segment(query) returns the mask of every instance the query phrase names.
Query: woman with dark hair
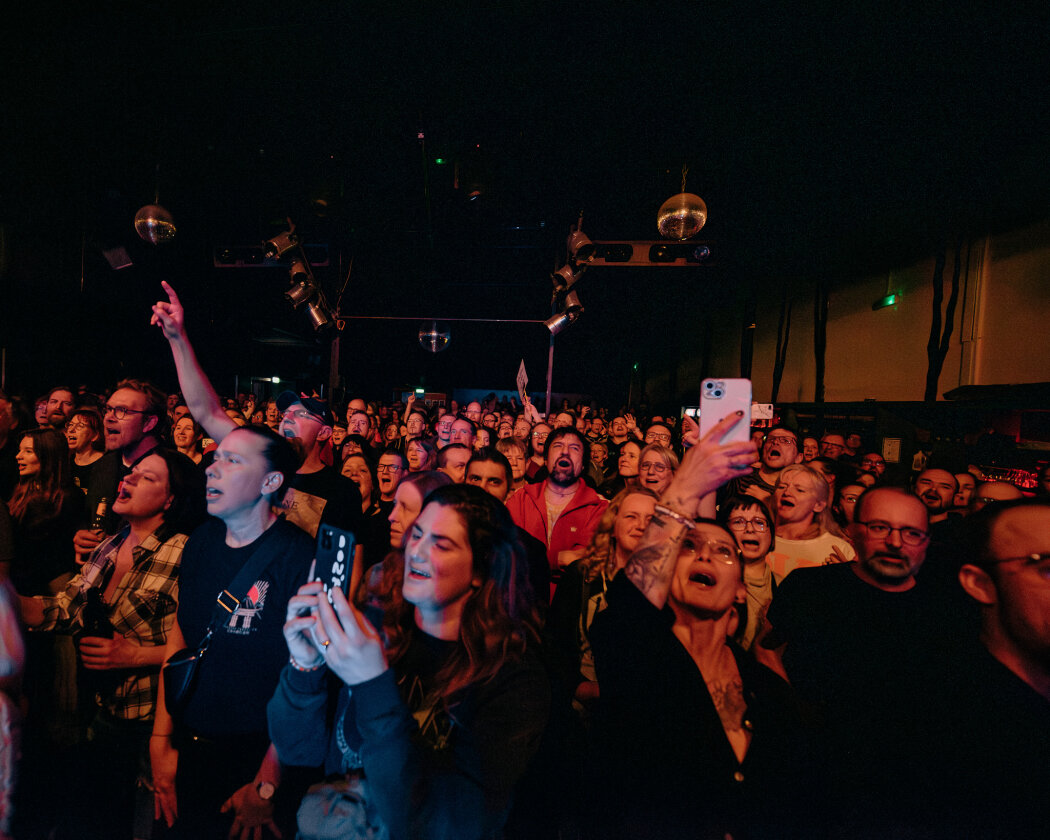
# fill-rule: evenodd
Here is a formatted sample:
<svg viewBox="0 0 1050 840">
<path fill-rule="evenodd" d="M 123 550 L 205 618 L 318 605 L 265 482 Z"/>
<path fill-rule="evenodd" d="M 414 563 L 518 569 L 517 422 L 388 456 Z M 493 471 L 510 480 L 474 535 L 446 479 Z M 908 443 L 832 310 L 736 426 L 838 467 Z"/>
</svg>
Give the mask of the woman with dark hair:
<svg viewBox="0 0 1050 840">
<path fill-rule="evenodd" d="M 175 422 L 172 433 L 173 442 L 177 450 L 196 464 L 200 464 L 203 455 L 201 445 L 204 433 L 202 428 L 188 415 L 184 415 Z"/>
<path fill-rule="evenodd" d="M 367 818 L 372 827 L 398 838 L 482 838 L 496 835 L 505 821 L 511 792 L 538 744 L 549 706 L 549 687 L 535 652 L 536 618 L 531 603 L 525 558 L 506 507 L 478 487 L 450 484 L 433 492 L 413 525 L 403 552 L 389 554 L 376 595 L 382 612 L 370 621 L 336 590 L 331 606 L 317 582 L 305 585 L 289 603 L 284 631 L 291 656 L 269 708 L 270 727 L 281 762 L 298 766 L 315 766 L 323 761 L 327 771 L 367 785 Z M 329 684 L 339 686 L 338 703 L 329 715 Z"/>
<path fill-rule="evenodd" d="M 171 450 L 157 449 L 137 463 L 121 484 L 111 510 L 123 519 L 123 528 L 96 548 L 77 576 L 56 596 L 21 598 L 23 619 L 34 631 L 62 631 L 78 634 L 81 659 L 89 677 L 81 686 L 89 690 L 95 706 L 87 731 L 89 778 L 105 778 L 105 784 L 91 785 L 84 790 L 90 797 L 91 831 L 80 830 L 79 836 L 102 837 L 131 836 L 137 803 L 147 824 L 153 821 L 153 799 L 140 795 L 149 787 L 148 748 L 165 645 L 175 621 L 181 553 L 188 535 L 204 518 L 204 475 L 187 457 Z M 75 807 L 68 812 L 84 814 Z"/>
<path fill-rule="evenodd" d="M 775 547 L 773 518 L 766 504 L 755 497 L 746 495 L 728 498 L 719 508 L 719 522 L 731 532 L 739 549 L 743 564 L 742 572 L 746 593 L 746 602 L 739 605 L 738 612 L 743 614 L 733 638 L 745 650 L 750 649 L 760 629 L 777 587 L 766 557 Z"/>
<path fill-rule="evenodd" d="M 71 466 L 74 484 L 86 494 L 94 464 L 102 458 L 105 448 L 102 415 L 94 408 L 79 408 L 74 411 L 65 428 L 65 435 L 72 458 Z"/>
<path fill-rule="evenodd" d="M 72 575 L 75 568 L 72 541 L 77 518 L 82 508 L 83 498 L 73 486 L 68 446 L 65 435 L 49 427 L 28 430 L 21 440 L 16 458 L 19 475 L 19 481 L 8 504 L 13 526 L 14 558 L 11 570 L 11 580 L 20 595 L 37 595 L 52 594 L 65 584 L 64 575 Z"/>
</svg>

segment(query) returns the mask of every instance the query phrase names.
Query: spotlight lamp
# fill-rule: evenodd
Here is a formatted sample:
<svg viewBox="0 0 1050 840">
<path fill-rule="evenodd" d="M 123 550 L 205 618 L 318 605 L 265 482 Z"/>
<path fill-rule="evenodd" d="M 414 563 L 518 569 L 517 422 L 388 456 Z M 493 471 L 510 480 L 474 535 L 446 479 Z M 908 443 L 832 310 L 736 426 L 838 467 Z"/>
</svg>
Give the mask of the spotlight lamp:
<svg viewBox="0 0 1050 840">
<path fill-rule="evenodd" d="M 578 229 L 571 232 L 567 240 L 567 251 L 570 261 L 575 264 L 585 264 L 590 262 L 594 258 L 596 251 L 596 247 L 587 236 L 585 233 Z"/>
<path fill-rule="evenodd" d="M 285 298 L 292 304 L 293 308 L 297 308 L 312 297 L 317 288 L 307 280 L 303 280 L 298 282 L 294 282 L 284 294 Z"/>
<path fill-rule="evenodd" d="M 308 319 L 316 331 L 333 325 L 334 320 L 323 298 L 319 295 L 317 300 L 310 301 L 306 306 L 306 314 Z"/>
<path fill-rule="evenodd" d="M 573 285 L 579 279 L 580 273 L 574 273 L 572 269 L 569 265 L 565 265 L 551 274 L 551 279 L 556 292 L 561 291 Z"/>
<path fill-rule="evenodd" d="M 263 250 L 265 258 L 270 259 L 279 259 L 286 253 L 299 245 L 299 239 L 298 235 L 294 233 L 294 225 L 290 225 L 290 229 L 281 233 L 269 240 L 263 243 Z"/>
<path fill-rule="evenodd" d="M 544 322 L 546 326 L 552 335 L 557 335 L 563 331 L 569 326 L 577 321 L 584 311 L 584 309 L 576 291 L 569 291 L 561 301 L 560 311 L 554 314 Z"/>
</svg>

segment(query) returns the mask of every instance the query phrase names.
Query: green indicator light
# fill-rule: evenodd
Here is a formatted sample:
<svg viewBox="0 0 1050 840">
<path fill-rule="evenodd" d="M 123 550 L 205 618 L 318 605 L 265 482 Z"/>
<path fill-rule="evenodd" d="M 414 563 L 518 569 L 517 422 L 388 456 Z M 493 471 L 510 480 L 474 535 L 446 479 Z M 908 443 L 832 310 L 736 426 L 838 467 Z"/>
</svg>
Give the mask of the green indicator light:
<svg viewBox="0 0 1050 840">
<path fill-rule="evenodd" d="M 446 162 L 444 158 L 436 158 L 435 160 L 435 164 L 438 165 L 442 165 Z"/>
<path fill-rule="evenodd" d="M 872 310 L 874 311 L 894 305 L 898 302 L 898 295 L 895 293 L 891 293 L 875 301 L 872 305 Z"/>
</svg>

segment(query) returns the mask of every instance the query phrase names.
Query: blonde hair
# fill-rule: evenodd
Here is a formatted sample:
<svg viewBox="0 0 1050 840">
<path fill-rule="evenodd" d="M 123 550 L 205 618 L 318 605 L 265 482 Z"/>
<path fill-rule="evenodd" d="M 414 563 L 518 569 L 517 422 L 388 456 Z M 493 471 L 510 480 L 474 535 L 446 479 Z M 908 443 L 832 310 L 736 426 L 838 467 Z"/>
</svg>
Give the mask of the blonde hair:
<svg viewBox="0 0 1050 840">
<path fill-rule="evenodd" d="M 614 534 L 615 524 L 620 510 L 625 499 L 632 494 L 643 495 L 658 499 L 657 494 L 647 488 L 628 488 L 621 491 L 610 501 L 588 546 L 584 555 L 579 559 L 579 569 L 584 581 L 592 581 L 603 571 L 608 577 L 615 573 L 616 540 Z"/>
<path fill-rule="evenodd" d="M 836 536 L 844 536 L 842 531 L 834 520 L 830 500 L 830 486 L 820 471 L 805 464 L 793 464 L 782 469 L 777 479 L 778 484 L 795 474 L 801 474 L 807 476 L 818 502 L 824 502 L 824 509 L 813 514 L 813 522 L 819 526 L 822 533 L 829 532 Z"/>
</svg>

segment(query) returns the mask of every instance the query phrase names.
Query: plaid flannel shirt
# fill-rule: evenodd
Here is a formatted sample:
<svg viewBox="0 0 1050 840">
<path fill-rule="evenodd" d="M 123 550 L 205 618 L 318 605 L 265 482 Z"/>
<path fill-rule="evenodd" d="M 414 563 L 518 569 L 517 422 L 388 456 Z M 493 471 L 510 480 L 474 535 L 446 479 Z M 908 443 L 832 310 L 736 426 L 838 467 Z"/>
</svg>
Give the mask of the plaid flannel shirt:
<svg viewBox="0 0 1050 840">
<path fill-rule="evenodd" d="M 133 565 L 118 584 L 108 605 L 115 632 L 141 646 L 164 645 L 175 622 L 178 597 L 178 579 L 182 550 L 188 538 L 183 534 L 172 535 L 162 543 L 156 531 L 132 549 Z M 82 625 L 81 615 L 85 605 L 87 591 L 92 588 L 105 589 L 114 570 L 118 550 L 131 530 L 126 526 L 97 547 L 78 575 L 73 578 L 61 594 L 40 598 L 44 603 L 44 621 L 36 630 L 74 629 Z M 100 699 L 104 708 L 115 718 L 126 720 L 150 720 L 153 716 L 159 684 L 159 666 L 111 671 L 116 681 L 115 689 Z"/>
</svg>

